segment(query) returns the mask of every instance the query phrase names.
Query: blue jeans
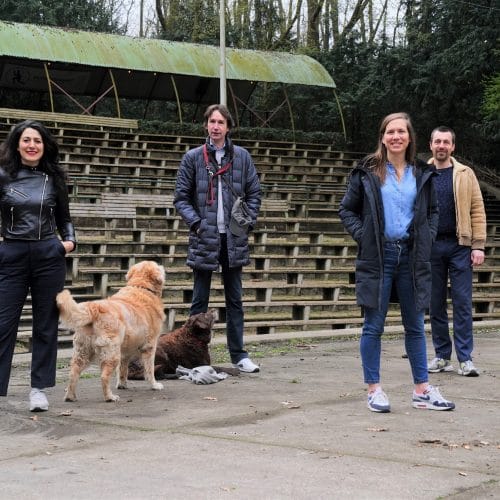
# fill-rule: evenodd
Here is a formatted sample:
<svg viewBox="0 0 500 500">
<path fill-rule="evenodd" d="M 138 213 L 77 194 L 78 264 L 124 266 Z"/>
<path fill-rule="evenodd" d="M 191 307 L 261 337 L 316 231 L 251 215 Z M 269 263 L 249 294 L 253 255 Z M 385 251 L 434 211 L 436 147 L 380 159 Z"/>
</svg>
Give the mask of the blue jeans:
<svg viewBox="0 0 500 500">
<path fill-rule="evenodd" d="M 227 240 L 225 234 L 221 234 L 221 244 L 219 258 L 219 262 L 221 266 L 222 276 L 224 287 L 226 309 L 227 343 L 232 363 L 237 363 L 249 355 L 244 349 L 243 339 L 244 319 L 242 300 L 242 267 L 230 268 L 228 261 Z M 193 298 L 190 313 L 192 315 L 202 312 L 206 312 L 208 308 L 211 285 L 212 271 L 200 270 L 194 269 L 194 277 Z"/>
<path fill-rule="evenodd" d="M 412 372 L 414 384 L 424 383 L 428 381 L 426 345 L 424 326 L 424 311 L 417 311 L 415 305 L 413 280 L 409 265 L 408 243 L 398 243 L 386 242 L 384 248 L 384 262 L 381 310 L 366 308 L 360 344 L 360 349 L 365 383 L 370 384 L 380 383 L 381 337 L 383 333 L 393 282 L 396 288 L 399 299 L 403 324 L 405 332 L 405 345 Z"/>
<path fill-rule="evenodd" d="M 453 310 L 453 339 L 457 358 L 459 362 L 470 360 L 473 346 L 472 297 L 472 281 L 471 248 L 459 245 L 456 238 L 437 239 L 432 248 L 432 295 L 430 311 L 430 316 L 432 331 L 432 338 L 436 356 L 447 360 L 451 359 L 452 347 L 448 323 L 447 301 L 448 291 L 448 275 L 450 280 L 451 297 Z"/>
</svg>

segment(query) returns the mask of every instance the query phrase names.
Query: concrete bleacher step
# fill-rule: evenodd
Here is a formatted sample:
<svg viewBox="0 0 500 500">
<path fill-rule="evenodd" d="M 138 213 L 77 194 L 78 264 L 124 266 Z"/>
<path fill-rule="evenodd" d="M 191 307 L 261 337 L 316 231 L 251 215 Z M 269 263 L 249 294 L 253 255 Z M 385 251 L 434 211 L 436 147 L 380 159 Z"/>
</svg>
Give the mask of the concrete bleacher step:
<svg viewBox="0 0 500 500">
<path fill-rule="evenodd" d="M 138 260 L 153 259 L 167 268 L 167 282 L 163 298 L 167 315 L 166 328 L 178 327 L 187 317 L 192 296 L 192 271 L 185 265 L 189 232 L 173 207 L 173 195 L 179 162 L 187 150 L 202 143 L 203 138 L 141 133 L 137 129 L 84 125 L 58 122 L 48 124 L 60 143 L 62 164 L 68 169 L 71 206 L 79 243 L 76 251 L 67 256 L 67 286 L 79 301 L 104 297 L 123 287 L 126 270 Z M 335 329 L 361 325 L 362 317 L 354 295 L 357 246 L 346 233 L 338 217 L 338 205 L 343 195 L 349 173 L 362 153 L 337 151 L 330 145 L 310 144 L 237 138 L 236 142 L 251 151 L 261 180 L 263 203 L 258 223 L 250 237 L 252 263 L 244 269 L 245 332 L 262 334 L 296 330 Z M 500 315 L 500 211 L 498 198 L 490 195 L 485 197 L 488 214 L 488 240 L 485 265 L 474 270 L 474 318 L 480 320 L 497 319 Z M 220 319 L 214 328 L 217 336 L 225 332 L 223 289 L 218 275 L 214 273 L 211 306 L 218 307 Z M 23 311 L 19 337 L 29 341 L 31 333 L 31 308 L 29 299 Z M 6 135 L 12 121 L 3 120 L 0 108 L 0 134 Z M 401 324 L 400 316 L 391 311 L 388 318 L 389 324 Z M 61 345 L 70 345 L 71 333 L 61 331 Z"/>
</svg>

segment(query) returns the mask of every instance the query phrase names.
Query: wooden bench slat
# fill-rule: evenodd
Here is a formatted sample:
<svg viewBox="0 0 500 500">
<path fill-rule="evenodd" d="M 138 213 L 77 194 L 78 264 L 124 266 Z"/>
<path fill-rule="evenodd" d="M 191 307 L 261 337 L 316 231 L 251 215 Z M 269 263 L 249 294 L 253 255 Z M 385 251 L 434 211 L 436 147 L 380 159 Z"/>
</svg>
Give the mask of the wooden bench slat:
<svg viewBox="0 0 500 500">
<path fill-rule="evenodd" d="M 8 118 L 13 118 L 17 120 L 34 119 L 44 122 L 53 122 L 57 126 L 58 122 L 65 123 L 82 124 L 96 126 L 101 126 L 134 129 L 138 129 L 138 120 L 90 115 L 84 115 L 37 111 L 31 110 L 25 110 L 6 108 L 0 108 L 0 116 Z"/>
</svg>

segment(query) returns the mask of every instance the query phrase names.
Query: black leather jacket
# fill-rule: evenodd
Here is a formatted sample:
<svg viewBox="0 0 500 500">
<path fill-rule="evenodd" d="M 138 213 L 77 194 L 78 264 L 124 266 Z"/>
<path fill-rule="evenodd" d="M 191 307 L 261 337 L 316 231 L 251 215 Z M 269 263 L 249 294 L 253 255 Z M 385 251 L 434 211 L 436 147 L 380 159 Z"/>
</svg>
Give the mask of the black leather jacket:
<svg viewBox="0 0 500 500">
<path fill-rule="evenodd" d="M 67 193 L 57 189 L 52 177 L 44 173 L 28 168 L 22 168 L 15 179 L 11 179 L 0 166 L 0 200 L 1 234 L 4 238 L 22 240 L 43 240 L 55 237 L 57 229 L 63 241 L 72 241 L 76 244 L 75 231 L 70 217 L 69 206 L 69 201 Z"/>
</svg>

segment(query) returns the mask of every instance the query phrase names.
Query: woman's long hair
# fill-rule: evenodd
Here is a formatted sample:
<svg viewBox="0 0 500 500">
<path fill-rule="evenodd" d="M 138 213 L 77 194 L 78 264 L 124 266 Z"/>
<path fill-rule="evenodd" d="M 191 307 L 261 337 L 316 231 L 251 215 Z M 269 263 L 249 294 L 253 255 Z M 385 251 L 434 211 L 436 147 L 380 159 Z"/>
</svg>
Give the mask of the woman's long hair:
<svg viewBox="0 0 500 500">
<path fill-rule="evenodd" d="M 386 165 L 388 160 L 386 147 L 382 141 L 387 125 L 392 121 L 396 119 L 403 119 L 406 123 L 410 141 L 405 153 L 405 158 L 408 164 L 413 166 L 415 165 L 416 149 L 416 134 L 409 115 L 404 112 L 398 112 L 387 115 L 382 120 L 379 129 L 378 143 L 376 151 L 366 157 L 365 163 L 379 178 L 382 185 L 385 181 L 386 175 Z"/>
<path fill-rule="evenodd" d="M 21 157 L 18 150 L 20 138 L 23 133 L 27 128 L 31 128 L 39 132 L 44 146 L 44 153 L 36 169 L 53 176 L 57 187 L 66 189 L 66 174 L 59 164 L 59 150 L 58 143 L 46 127 L 37 121 L 31 120 L 25 120 L 15 125 L 11 130 L 5 140 L 0 146 L 0 165 L 11 178 L 16 178 L 19 171 L 22 167 Z"/>
</svg>

